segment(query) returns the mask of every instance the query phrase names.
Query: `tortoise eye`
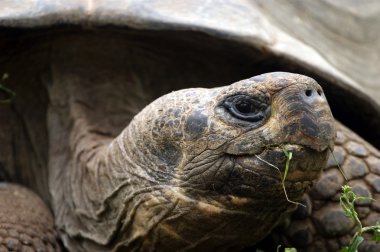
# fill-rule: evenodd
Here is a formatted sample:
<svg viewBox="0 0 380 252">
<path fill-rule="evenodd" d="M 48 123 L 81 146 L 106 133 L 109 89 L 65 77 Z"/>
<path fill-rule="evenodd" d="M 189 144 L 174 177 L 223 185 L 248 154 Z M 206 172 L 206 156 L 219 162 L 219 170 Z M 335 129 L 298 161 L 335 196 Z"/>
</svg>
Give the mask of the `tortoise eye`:
<svg viewBox="0 0 380 252">
<path fill-rule="evenodd" d="M 235 104 L 236 109 L 240 112 L 240 113 L 245 114 L 253 113 L 255 110 L 254 104 L 248 100 L 244 100 L 239 103 Z"/>
<path fill-rule="evenodd" d="M 251 122 L 258 122 L 265 118 L 265 111 L 268 106 L 256 100 L 252 97 L 247 95 L 239 95 L 231 96 L 226 99 L 223 105 L 229 112 L 233 116 L 239 119 Z"/>
</svg>

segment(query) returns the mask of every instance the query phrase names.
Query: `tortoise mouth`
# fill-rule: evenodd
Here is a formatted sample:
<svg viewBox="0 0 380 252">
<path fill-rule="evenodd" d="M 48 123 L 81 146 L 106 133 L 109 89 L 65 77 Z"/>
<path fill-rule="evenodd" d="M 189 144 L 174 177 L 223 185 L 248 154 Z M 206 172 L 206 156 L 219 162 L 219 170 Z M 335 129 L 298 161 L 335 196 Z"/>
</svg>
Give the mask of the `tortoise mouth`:
<svg viewBox="0 0 380 252">
<path fill-rule="evenodd" d="M 302 145 L 294 144 L 285 144 L 278 146 L 271 146 L 267 147 L 258 154 L 238 155 L 235 156 L 235 161 L 244 169 L 252 170 L 262 176 L 266 176 L 281 181 L 282 177 L 285 173 L 287 161 L 289 163 L 287 171 L 287 175 L 285 181 L 289 182 L 308 181 L 312 181 L 316 179 L 324 167 L 326 163 L 328 155 L 328 149 L 321 150 Z M 291 152 L 291 157 L 288 161 L 288 156 Z"/>
<path fill-rule="evenodd" d="M 283 144 L 285 145 L 269 147 L 258 154 L 240 155 L 231 155 L 234 160 L 234 174 L 237 174 L 229 181 L 230 189 L 230 194 L 239 197 L 248 198 L 255 201 L 259 200 L 264 202 L 271 198 L 271 202 L 275 199 L 281 201 L 286 200 L 283 191 L 283 182 L 289 197 L 293 199 L 298 199 L 307 191 L 311 188 L 325 166 L 328 158 L 328 150 L 322 151 L 317 151 L 306 146 L 290 144 Z M 289 164 L 286 177 L 283 181 L 287 160 L 284 150 L 288 153 L 292 152 L 292 158 Z"/>
<path fill-rule="evenodd" d="M 328 151 L 320 152 L 301 145 L 288 144 L 265 149 L 260 154 L 246 155 L 229 155 L 234 161 L 233 175 L 230 176 L 222 188 L 218 192 L 217 198 L 229 209 L 237 209 L 251 213 L 257 211 L 257 206 L 269 212 L 278 209 L 282 209 L 285 211 L 293 209 L 292 206 L 296 206 L 293 202 L 300 202 L 303 195 L 311 189 L 314 183 L 318 178 L 327 161 Z M 285 180 L 283 181 L 287 159 L 283 151 L 292 152 L 292 158 L 290 162 Z M 284 186 L 286 191 L 286 196 L 284 190 Z"/>
</svg>

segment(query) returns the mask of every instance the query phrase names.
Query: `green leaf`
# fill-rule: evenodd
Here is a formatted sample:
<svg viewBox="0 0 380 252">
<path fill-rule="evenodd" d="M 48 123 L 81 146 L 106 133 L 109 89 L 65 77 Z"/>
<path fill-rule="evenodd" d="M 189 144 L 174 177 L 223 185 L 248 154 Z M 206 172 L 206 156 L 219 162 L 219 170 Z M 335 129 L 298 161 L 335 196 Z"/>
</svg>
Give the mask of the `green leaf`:
<svg viewBox="0 0 380 252">
<path fill-rule="evenodd" d="M 358 236 L 355 237 L 355 238 L 349 246 L 347 252 L 357 252 L 358 250 L 359 245 L 364 241 L 364 238 L 363 237 L 358 235 Z"/>
<path fill-rule="evenodd" d="M 292 152 L 289 152 L 284 149 L 283 150 L 283 151 L 286 157 L 287 157 L 285 169 L 282 181 L 285 182 L 285 180 L 287 176 L 290 164 L 290 160 L 292 159 Z"/>
<path fill-rule="evenodd" d="M 353 192 L 351 187 L 347 185 L 343 185 L 345 186 L 342 186 L 342 193 L 339 199 L 342 210 L 343 208 L 344 213 L 348 218 L 352 219 L 359 224 L 360 228 L 361 228 L 361 224 L 358 222 L 360 222 L 358 218 L 357 212 L 355 210 L 355 201 L 359 199 L 354 192 Z"/>
<path fill-rule="evenodd" d="M 373 240 L 377 243 L 379 243 L 380 241 L 380 224 L 378 223 L 377 222 L 376 227 L 373 231 L 373 233 L 372 240 Z"/>
<path fill-rule="evenodd" d="M 348 252 L 349 250 L 348 246 L 344 247 L 339 251 L 342 252 Z"/>
<path fill-rule="evenodd" d="M 297 252 L 296 248 L 285 248 L 284 251 L 287 252 Z"/>
</svg>

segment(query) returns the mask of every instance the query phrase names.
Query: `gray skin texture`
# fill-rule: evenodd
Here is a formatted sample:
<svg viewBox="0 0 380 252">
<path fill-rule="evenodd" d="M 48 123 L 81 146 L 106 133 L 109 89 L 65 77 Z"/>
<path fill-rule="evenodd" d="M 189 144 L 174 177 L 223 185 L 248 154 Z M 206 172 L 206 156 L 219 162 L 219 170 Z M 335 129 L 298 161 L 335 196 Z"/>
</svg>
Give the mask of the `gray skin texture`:
<svg viewBox="0 0 380 252">
<path fill-rule="evenodd" d="M 312 79 L 301 75 L 286 73 L 272 73 L 241 81 L 225 87 L 210 89 L 196 88 L 177 91 L 164 96 L 153 102 L 138 114 L 115 140 L 91 138 L 91 126 L 86 133 L 86 121 L 80 110 L 69 106 L 73 120 L 66 129 L 51 127 L 52 142 L 58 142 L 54 137 L 64 130 L 69 134 L 66 139 L 69 149 L 62 152 L 63 144 L 50 146 L 54 154 L 50 160 L 52 203 L 57 227 L 67 248 L 72 251 L 147 250 L 195 250 L 238 249 L 254 244 L 266 236 L 277 223 L 295 209 L 295 205 L 285 200 L 278 171 L 254 156 L 255 155 L 283 169 L 286 160 L 283 149 L 293 152 L 294 160 L 290 167 L 286 182 L 289 198 L 298 201 L 318 177 L 328 158 L 328 148 L 332 148 L 335 132 L 334 120 L 320 86 Z M 262 115 L 253 121 L 238 118 L 224 105 L 230 98 L 248 95 L 254 104 L 254 114 Z M 62 115 L 53 105 L 50 111 L 50 123 L 56 123 Z"/>
<path fill-rule="evenodd" d="M 291 199 L 299 200 L 310 187 L 326 163 L 328 155 L 327 148 L 331 148 L 335 134 L 334 121 L 321 89 L 313 79 L 300 75 L 285 73 L 276 73 L 259 76 L 224 87 L 211 89 L 187 89 L 171 93 L 156 100 L 136 115 L 129 124 L 115 140 L 106 134 L 107 126 L 98 127 L 101 120 L 99 110 L 107 109 L 107 104 L 97 103 L 104 94 L 101 86 L 88 85 L 80 68 L 57 67 L 68 62 L 58 61 L 52 70 L 53 80 L 48 87 L 50 102 L 48 110 L 49 154 L 49 176 L 50 204 L 55 216 L 55 223 L 65 246 L 69 251 L 152 250 L 196 250 L 237 249 L 251 245 L 264 238 L 279 221 L 289 215 L 295 206 L 285 200 L 278 172 L 254 156 L 255 153 L 265 160 L 283 168 L 285 161 L 282 149 L 293 151 L 296 162 L 292 163 L 287 179 L 288 194 Z M 239 119 L 230 107 L 240 103 L 242 96 L 253 104 L 252 115 L 242 112 Z M 17 203 L 4 213 L 17 212 Z M 123 99 L 133 102 L 133 92 Z M 5 238 L 13 233 L 6 229 Z M 117 100 L 111 103 L 111 110 L 117 104 Z M 11 243 L 6 243 L 8 250 Z"/>
<path fill-rule="evenodd" d="M 189 89 L 170 93 L 145 108 L 132 120 L 133 116 L 150 100 L 151 90 L 144 85 L 151 79 L 144 79 L 135 67 L 124 65 L 126 73 L 115 76 L 114 65 L 108 65 L 108 61 L 94 61 L 90 51 L 81 51 L 81 56 L 73 61 L 63 56 L 67 51 L 61 50 L 50 56 L 50 76 L 39 78 L 44 81 L 49 99 L 47 105 L 48 151 L 48 168 L 34 166 L 45 146 L 34 142 L 44 143 L 42 127 L 35 127 L 45 119 L 34 121 L 30 119 L 43 114 L 23 113 L 24 125 L 17 124 L 16 118 L 7 107 L 1 107 L 3 119 L 9 121 L 2 132 L 13 132 L 1 137 L 1 141 L 26 129 L 34 149 L 29 157 L 30 145 L 24 145 L 22 137 L 10 139 L 18 152 L 8 156 L 10 162 L 2 160 L 5 170 L 0 171 L 11 181 L 19 181 L 36 191 L 53 210 L 56 227 L 67 249 L 71 251 L 150 250 L 235 250 L 254 244 L 269 234 L 276 224 L 283 220 L 281 232 L 277 229 L 270 235 L 278 241 L 272 244 L 287 244 L 313 251 L 314 247 L 325 251 L 347 244 L 350 234 L 354 229 L 350 222 L 333 222 L 342 216 L 340 211 L 337 216 L 336 195 L 342 182 L 338 175 L 332 191 L 326 189 L 331 180 L 330 171 L 323 175 L 310 194 L 304 194 L 318 177 L 328 158 L 327 148 L 332 148 L 335 133 L 333 120 L 322 91 L 315 81 L 305 76 L 286 73 L 275 73 L 258 76 L 225 87 L 210 89 L 203 88 Z M 344 169 L 351 173 L 350 182 L 377 197 L 376 183 L 379 160 L 379 152 L 338 123 L 337 156 L 343 158 Z M 10 249 L 17 245 L 38 248 L 40 244 L 58 249 L 57 238 L 49 229 L 53 224 L 51 218 L 33 218 L 23 218 L 23 224 L 48 228 L 25 229 L 1 223 L 1 248 Z M 230 98 L 243 93 L 254 96 L 264 120 L 249 123 L 236 117 L 223 105 Z M 286 183 L 289 199 L 305 203 L 308 208 L 298 208 L 292 217 L 286 218 L 297 207 L 285 200 L 277 171 L 256 158 L 253 153 L 284 170 L 285 158 L 282 147 L 294 153 Z M 377 219 L 377 204 L 363 205 L 361 218 L 369 224 Z M 21 203 L 15 200 L 8 200 L 7 208 L 0 209 L 2 216 L 18 216 Z M 17 94 L 31 102 L 44 99 L 36 95 L 29 100 L 22 89 L 17 89 Z M 14 104 L 16 111 L 26 109 L 17 99 Z M 38 209 L 45 216 L 51 215 L 45 206 Z M 15 188 L 5 185 L 2 190 L 14 193 Z M 334 173 L 336 169 L 329 156 L 328 166 Z M 25 234 L 33 237 L 34 244 L 25 239 Z M 164 89 L 167 83 L 157 78 Z M 181 78 L 197 76 L 184 73 Z M 37 225 L 32 222 L 37 219 L 43 221 Z M 44 65 L 35 64 L 38 70 Z M 18 65 L 16 59 L 10 64 Z M 44 93 L 38 88 L 36 94 Z M 121 129 L 131 120 L 127 128 Z M 369 248 L 377 249 L 370 243 Z"/>
<path fill-rule="evenodd" d="M 334 97 L 332 106 L 345 123 L 364 125 L 366 130 L 357 131 L 371 141 L 377 142 L 379 109 L 368 110 L 375 103 L 350 86 L 350 81 L 338 73 L 357 74 L 354 82 L 366 83 L 375 81 L 377 55 L 373 53 L 376 40 L 364 34 L 370 32 L 373 36 L 372 22 L 360 22 L 363 29 L 351 29 L 334 22 L 340 9 L 319 3 L 308 6 L 295 2 L 291 5 L 262 0 L 258 9 L 233 1 L 233 15 L 214 15 L 221 10 L 229 11 L 232 2 L 217 6 L 211 1 L 192 2 L 193 9 L 181 4 L 175 5 L 149 1 L 140 9 L 141 1 L 121 6 L 93 1 L 64 1 L 47 2 L 43 1 L 5 2 L 1 19 L 2 31 L 0 63 L 1 71 L 10 73 L 9 86 L 17 92 L 17 99 L 9 106 L 0 106 L 0 123 L 0 138 L 0 180 L 17 182 L 34 190 L 51 209 L 62 209 L 61 219 L 67 214 L 68 223 L 61 221 L 58 226 L 60 233 L 66 235 L 66 244 L 73 243 L 71 250 L 95 250 L 90 238 L 82 238 L 97 233 L 90 227 L 92 221 L 106 223 L 101 210 L 94 213 L 93 207 L 104 198 L 101 185 L 98 193 L 94 190 L 98 176 L 93 170 L 101 170 L 86 162 L 95 156 L 102 161 L 100 149 L 110 144 L 137 113 L 157 96 L 192 85 L 206 87 L 223 85 L 260 73 L 281 69 L 315 76 L 324 87 L 326 93 Z M 285 225 L 289 243 L 301 248 L 336 251 L 338 246 L 346 244 L 353 230 L 352 223 L 346 221 L 338 210 L 337 201 L 341 179 L 329 157 L 328 168 L 311 194 L 303 196 L 308 207 L 306 213 L 298 208 L 296 214 Z M 31 199 L 34 195 L 5 184 L 0 188 L 8 198 L 0 211 L 2 216 L 0 232 L 0 250 L 14 249 L 20 246 L 50 249 L 57 241 L 50 242 L 52 218 L 38 218 L 32 214 L 27 218 L 26 206 L 13 195 L 27 195 L 18 199 Z M 344 127 L 338 125 L 337 151 L 350 177 L 350 183 L 357 186 L 362 193 L 378 198 L 378 179 L 379 155 L 371 146 Z M 82 28 L 75 31 L 55 27 L 49 34 L 43 29 L 35 34 L 33 30 L 24 34 L 18 30 L 8 30 L 9 26 L 21 24 L 27 26 L 50 25 L 58 23 L 77 24 Z M 374 202 L 360 206 L 360 216 L 369 224 L 378 220 L 379 206 Z M 133 30 L 120 29 L 116 35 L 110 32 L 115 27 L 106 27 L 107 32 L 96 33 L 96 25 L 111 24 L 158 30 L 154 32 L 150 30 L 142 34 Z M 122 235 L 116 233 L 110 234 L 106 226 L 96 231 L 115 238 L 101 249 L 111 249 Z M 347 16 L 367 15 L 376 17 L 376 9 L 368 5 L 354 4 L 373 11 L 349 11 Z M 35 212 L 44 216 L 51 216 L 46 206 Z M 22 219 L 23 226 L 7 223 L 8 219 Z M 229 39 L 250 43 L 227 46 Z M 252 160 L 240 158 L 238 164 L 253 165 Z M 42 203 L 40 199 L 25 204 L 31 208 Z M 291 44 L 289 35 L 299 39 L 302 43 Z M 305 20 L 306 26 L 295 29 L 300 20 Z M 82 183 L 88 174 L 93 177 L 88 184 Z M 104 207 L 104 212 L 113 211 L 106 201 Z M 321 5 L 330 12 L 320 12 L 316 5 Z M 263 49 L 260 53 L 252 53 L 252 48 Z M 212 36 L 226 39 L 216 43 Z M 337 64 L 337 71 L 325 66 Z M 294 188 L 301 188 L 303 184 L 295 182 Z M 261 11 L 265 11 L 268 18 L 261 18 Z M 131 35 L 128 39 L 121 39 L 127 32 Z M 205 26 L 195 24 L 196 20 L 204 22 Z M 267 186 L 263 186 L 258 192 L 269 190 Z M 161 29 L 175 29 L 171 34 Z M 28 230 L 26 224 L 39 228 Z M 199 224 L 191 235 L 198 234 Z M 344 9 L 353 10 L 345 2 Z M 226 25 L 230 21 L 238 21 L 231 26 Z M 176 29 L 202 32 L 181 32 Z M 265 209 L 256 211 L 263 216 Z M 212 35 L 207 39 L 200 33 Z M 139 9 L 146 16 L 136 14 Z M 314 45 L 321 49 L 314 53 Z M 112 174 L 109 181 L 117 181 Z M 109 230 L 120 230 L 119 225 Z M 348 24 L 344 14 L 341 20 Z M 172 42 L 175 37 L 182 43 Z M 307 220 L 307 225 L 303 225 L 302 218 Z M 282 56 L 273 58 L 271 53 Z M 119 193 L 117 188 L 110 195 Z M 43 220 L 36 226 L 35 220 Z M 358 53 L 360 57 L 354 56 L 350 53 Z M 79 200 L 88 197 L 87 202 Z M 343 37 L 339 31 L 343 27 Z M 236 53 L 237 48 L 243 52 Z"/>
<path fill-rule="evenodd" d="M 52 36 L 47 39 L 44 33 L 34 37 L 17 37 L 9 42 L 0 58 L 2 67 L 10 76 L 8 84 L 18 95 L 11 105 L 0 106 L 0 122 L 0 138 L 1 147 L 0 164 L 0 180 L 16 182 L 34 190 L 53 211 L 58 232 L 71 251 L 83 251 L 110 250 L 129 237 L 131 226 L 125 225 L 127 206 L 132 206 L 125 195 L 132 194 L 127 187 L 114 188 L 131 175 L 113 172 L 110 165 L 102 170 L 98 160 L 105 160 L 100 153 L 117 137 L 136 115 L 157 96 L 191 86 L 208 87 L 225 85 L 246 76 L 266 71 L 259 56 L 247 58 L 242 54 L 234 55 L 230 49 L 203 42 L 189 52 L 188 47 L 176 42 L 150 38 L 150 33 L 143 36 L 134 36 L 127 40 L 109 33 L 95 34 L 79 32 L 73 34 L 70 30 L 57 37 Z M 325 227 L 335 220 L 336 196 L 322 200 L 314 199 L 313 193 L 308 209 L 306 235 L 317 239 L 307 239 L 306 246 L 312 249 L 316 243 L 327 251 L 328 244 L 346 244 L 352 230 L 338 222 L 331 231 L 326 232 Z M 189 240 L 179 240 L 179 246 L 185 247 L 209 233 L 213 225 L 218 226 L 223 216 L 208 215 L 202 219 L 188 221 L 184 226 L 192 231 Z M 141 223 L 148 224 L 146 213 L 139 211 L 144 207 L 142 198 L 133 204 L 141 206 L 132 210 L 131 218 L 140 217 L 140 226 L 134 226 L 136 248 L 143 250 L 144 229 Z M 363 170 L 357 164 L 364 161 L 368 174 L 375 178 L 378 159 L 373 150 L 366 156 L 354 156 L 361 161 L 352 164 L 348 162 L 345 166 Z M 206 241 L 194 250 L 227 249 L 228 246 L 217 245 L 239 235 L 234 230 L 215 237 L 220 240 L 208 246 Z M 281 232 L 291 246 L 306 247 L 296 241 L 305 240 L 302 232 L 294 232 L 289 229 Z M 167 234 L 156 247 L 165 250 L 175 250 L 177 245 Z M 152 218 L 172 218 L 171 226 L 176 231 L 181 219 L 180 215 L 155 217 L 155 213 L 148 211 Z M 270 213 L 271 204 L 266 201 L 255 211 L 264 219 Z M 1 248 L 12 248 L 12 243 L 3 242 L 9 237 L 17 238 L 14 232 L 2 232 Z M 370 218 L 376 220 L 378 214 L 375 202 L 364 208 Z M 235 217 L 236 222 L 248 227 L 242 233 L 248 236 L 262 224 L 249 227 L 247 222 Z M 271 160 L 270 154 L 261 156 L 284 168 L 285 159 L 282 152 L 277 153 L 278 160 Z M 286 200 L 278 185 L 275 193 L 265 199 L 275 198 L 274 204 Z M 230 243 L 233 250 L 253 242 L 266 234 L 261 234 L 249 241 Z M 346 138 L 369 149 L 369 145 L 363 140 L 350 139 L 354 134 L 346 129 Z M 275 187 L 263 180 L 262 186 L 252 193 L 267 192 Z M 11 201 L 5 210 L 7 214 L 11 213 L 17 215 L 19 206 Z M 147 127 L 147 123 L 141 123 L 128 142 L 138 138 L 140 130 Z M 288 106 L 286 99 L 274 106 L 284 112 Z M 322 204 L 326 218 L 318 218 L 314 215 Z M 333 99 L 335 103 L 353 101 L 353 96 L 346 100 L 338 96 Z M 366 184 L 375 199 L 378 194 L 373 184 Z M 183 207 L 180 214 L 195 212 L 192 207 Z M 239 163 L 255 165 L 252 160 L 240 158 Z M 145 186 L 140 178 L 136 178 L 136 188 Z M 285 126 L 288 118 L 277 118 L 281 126 Z M 302 190 L 303 184 L 294 182 L 294 190 Z M 267 218 L 268 229 L 263 233 L 269 233 L 273 219 Z M 361 174 L 353 178 L 358 182 L 363 181 L 365 175 Z M 35 235 L 45 242 L 44 235 L 36 230 Z M 152 45 L 151 41 L 160 41 L 166 46 Z M 225 187 L 219 194 L 232 194 Z M 54 223 L 42 221 L 41 226 L 50 226 Z M 254 79 L 256 83 L 265 82 L 265 78 Z M 253 181 L 250 176 L 244 173 L 242 178 Z M 239 196 L 234 205 L 244 203 Z M 197 200 L 200 196 L 194 192 L 190 195 Z M 329 94 L 344 94 L 330 89 Z M 145 239 L 147 244 L 154 243 L 154 239 Z M 262 171 L 272 171 L 271 167 L 263 167 Z M 347 109 L 352 118 L 361 121 L 350 113 L 354 110 Z M 290 198 L 296 201 L 297 195 L 291 194 Z M 297 214 L 288 224 L 297 221 Z M 214 191 L 212 184 L 207 196 Z M 270 242 L 269 244 L 286 244 L 282 242 Z M 225 123 L 226 129 L 234 128 Z M 347 150 L 341 156 L 349 156 Z M 234 223 L 230 214 L 227 219 Z M 278 215 L 273 224 L 281 219 Z M 174 107 L 164 102 L 169 109 Z M 170 210 L 163 208 L 158 213 Z M 128 231 L 118 233 L 123 228 Z M 324 85 L 325 90 L 332 86 Z M 153 112 L 146 117 L 151 119 Z M 145 144 L 141 150 L 147 150 Z M 239 177 L 232 180 L 239 182 Z M 272 143 L 281 142 L 275 139 Z M 117 204 L 126 201 L 125 205 Z M 17 43 L 17 49 L 12 48 Z"/>
</svg>

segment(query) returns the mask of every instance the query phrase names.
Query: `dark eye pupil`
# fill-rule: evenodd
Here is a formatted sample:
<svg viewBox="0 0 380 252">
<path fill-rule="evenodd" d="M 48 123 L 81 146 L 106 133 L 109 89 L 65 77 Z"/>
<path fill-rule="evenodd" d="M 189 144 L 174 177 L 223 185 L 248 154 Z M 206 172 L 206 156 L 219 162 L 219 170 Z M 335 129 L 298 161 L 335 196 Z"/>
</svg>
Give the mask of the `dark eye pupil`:
<svg viewBox="0 0 380 252">
<path fill-rule="evenodd" d="M 239 112 L 244 113 L 249 113 L 253 112 L 252 109 L 252 104 L 251 104 L 248 102 L 241 102 L 243 103 L 236 104 L 236 108 Z"/>
<path fill-rule="evenodd" d="M 256 99 L 257 97 L 247 95 L 243 94 L 237 94 L 229 97 L 223 102 L 223 105 L 228 112 L 234 117 L 241 120 L 257 123 L 258 122 L 263 121 L 268 113 L 269 109 L 270 109 L 268 101 L 262 101 L 262 99 Z"/>
</svg>

